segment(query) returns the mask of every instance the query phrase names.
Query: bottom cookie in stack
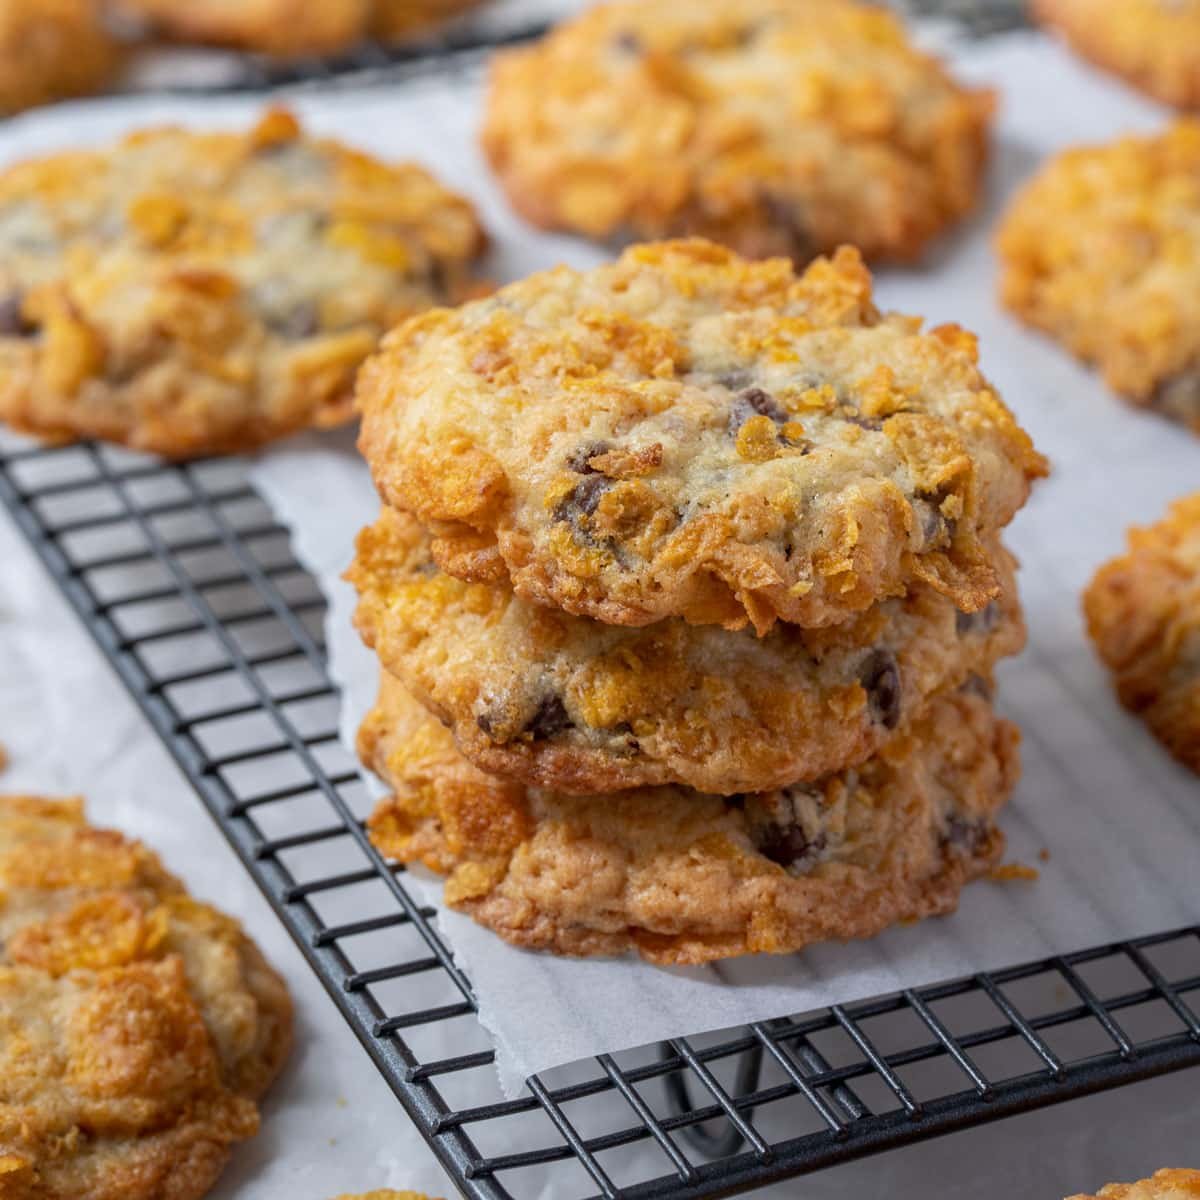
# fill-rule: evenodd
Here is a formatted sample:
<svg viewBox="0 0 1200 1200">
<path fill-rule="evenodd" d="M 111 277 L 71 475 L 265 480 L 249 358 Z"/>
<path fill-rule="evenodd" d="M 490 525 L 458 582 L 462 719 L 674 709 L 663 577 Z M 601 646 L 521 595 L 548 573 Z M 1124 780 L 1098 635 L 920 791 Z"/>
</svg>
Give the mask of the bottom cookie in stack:
<svg viewBox="0 0 1200 1200">
<path fill-rule="evenodd" d="M 828 775 L 817 782 L 756 794 L 720 797 L 668 785 L 595 796 L 568 796 L 488 775 L 462 757 L 448 731 L 422 708 L 395 678 L 383 672 L 379 700 L 359 731 L 359 754 L 393 791 L 370 819 L 371 838 L 386 856 L 446 875 L 445 901 L 515 945 L 572 955 L 616 954 L 632 950 L 656 964 L 694 964 L 755 952 L 787 953 L 824 940 L 870 937 L 895 923 L 951 912 L 965 883 L 987 872 L 1003 851 L 1004 837 L 994 822 L 1019 777 L 1018 730 L 993 712 L 988 688 L 977 676 L 957 691 L 935 698 L 922 714 L 857 769 Z"/>
</svg>

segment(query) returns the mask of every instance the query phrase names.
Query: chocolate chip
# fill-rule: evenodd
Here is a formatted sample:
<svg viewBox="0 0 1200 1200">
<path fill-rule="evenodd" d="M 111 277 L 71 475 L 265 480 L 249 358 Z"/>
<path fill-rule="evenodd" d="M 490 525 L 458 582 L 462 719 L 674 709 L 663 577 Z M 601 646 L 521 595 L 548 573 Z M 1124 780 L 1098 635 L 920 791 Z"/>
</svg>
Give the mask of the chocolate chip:
<svg viewBox="0 0 1200 1200">
<path fill-rule="evenodd" d="M 882 421 L 877 418 L 864 416 L 856 409 L 845 408 L 838 411 L 837 416 L 844 421 L 869 431 L 878 431 L 882 429 Z"/>
<path fill-rule="evenodd" d="M 525 725 L 524 732 L 530 734 L 534 740 L 547 740 L 575 727 L 560 696 L 554 694 L 550 694 L 542 698 L 533 714 Z"/>
<path fill-rule="evenodd" d="M 476 721 L 478 728 L 486 735 L 490 737 L 493 735 L 495 728 L 493 717 L 489 714 L 485 712 L 478 715 Z"/>
<path fill-rule="evenodd" d="M 755 843 L 760 853 L 774 863 L 786 867 L 796 867 L 814 859 L 826 848 L 827 840 L 823 833 L 810 840 L 798 823 L 786 826 L 772 824 L 756 829 Z"/>
<path fill-rule="evenodd" d="M 613 40 L 614 47 L 624 53 L 633 55 L 641 53 L 643 48 L 641 41 L 637 34 L 629 30 L 623 30 L 616 34 Z"/>
<path fill-rule="evenodd" d="M 611 448 L 607 442 L 601 441 L 594 441 L 578 448 L 568 457 L 567 464 L 572 471 L 584 475 L 597 474 L 596 470 L 588 464 L 590 459 L 607 453 Z"/>
<path fill-rule="evenodd" d="M 954 849 L 970 854 L 976 853 L 986 842 L 991 829 L 987 820 L 965 817 L 953 813 L 946 821 L 942 837 L 943 844 Z"/>
<path fill-rule="evenodd" d="M 989 633 L 996 628 L 1000 620 L 1000 608 L 996 602 L 992 601 L 981 610 L 972 613 L 959 610 L 956 615 L 956 630 L 959 636 L 976 635 L 981 635 Z"/>
<path fill-rule="evenodd" d="M 1169 418 L 1190 424 L 1200 421 L 1200 366 L 1178 374 L 1159 385 L 1150 400 L 1151 407 Z"/>
<path fill-rule="evenodd" d="M 33 332 L 35 327 L 25 320 L 22 314 L 22 292 L 15 290 L 0 298 L 0 337 L 27 337 Z"/>
<path fill-rule="evenodd" d="M 612 486 L 611 481 L 602 475 L 594 473 L 585 476 L 565 498 L 559 502 L 554 511 L 554 520 L 559 521 L 569 521 L 578 528 L 581 518 L 592 516 L 606 491 Z"/>
<path fill-rule="evenodd" d="M 753 387 L 744 390 L 737 395 L 731 406 L 728 427 L 729 435 L 735 437 L 744 423 L 755 416 L 766 416 L 777 424 L 782 425 L 792 419 L 791 414 L 781 407 L 775 399 L 761 388 Z"/>
<path fill-rule="evenodd" d="M 868 695 L 868 705 L 872 718 L 889 730 L 894 730 L 899 724 L 901 713 L 901 681 L 896 658 L 890 650 L 877 649 L 868 656 L 860 671 L 860 681 Z"/>
<path fill-rule="evenodd" d="M 991 685 L 983 676 L 973 673 L 960 685 L 959 689 L 962 693 L 973 695 L 990 702 L 993 697 L 993 689 Z"/>
<path fill-rule="evenodd" d="M 304 301 L 296 304 L 284 311 L 272 314 L 266 318 L 266 324 L 274 332 L 293 341 L 313 337 L 320 329 L 319 314 L 315 303 Z"/>
<path fill-rule="evenodd" d="M 800 265 L 806 263 L 817 254 L 818 248 L 814 242 L 799 201 L 771 193 L 763 193 L 761 199 L 768 219 L 786 238 L 789 256 Z"/>
</svg>

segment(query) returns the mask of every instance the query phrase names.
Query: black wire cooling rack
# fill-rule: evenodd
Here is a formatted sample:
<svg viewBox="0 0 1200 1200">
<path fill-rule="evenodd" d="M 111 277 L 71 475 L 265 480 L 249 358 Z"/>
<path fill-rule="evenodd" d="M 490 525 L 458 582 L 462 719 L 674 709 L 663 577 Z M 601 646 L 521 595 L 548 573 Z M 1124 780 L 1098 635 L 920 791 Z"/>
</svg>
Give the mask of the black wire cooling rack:
<svg viewBox="0 0 1200 1200">
<path fill-rule="evenodd" d="M 439 935 L 433 913 L 409 894 L 402 869 L 381 859 L 363 833 L 368 800 L 352 759 L 338 741 L 338 694 L 327 673 L 321 631 L 324 604 L 314 581 L 292 556 L 288 536 L 247 481 L 247 465 L 234 459 L 173 466 L 86 444 L 64 448 L 0 450 L 0 497 L 215 819 L 406 1110 L 466 1197 L 522 1197 L 546 1186 L 554 1196 L 693 1197 L 722 1195 L 1200 1063 L 1200 926 L 1166 932 L 866 1001 L 598 1058 L 529 1079 L 521 1097 L 506 1101 L 497 1089 L 491 1049 L 478 1023 L 472 989 Z"/>
</svg>

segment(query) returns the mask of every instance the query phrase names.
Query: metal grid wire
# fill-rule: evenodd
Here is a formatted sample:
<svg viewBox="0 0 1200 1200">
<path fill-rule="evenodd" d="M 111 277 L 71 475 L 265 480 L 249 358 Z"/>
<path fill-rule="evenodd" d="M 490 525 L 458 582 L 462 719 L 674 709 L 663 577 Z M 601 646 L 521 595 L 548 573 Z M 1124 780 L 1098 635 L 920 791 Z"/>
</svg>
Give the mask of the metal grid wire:
<svg viewBox="0 0 1200 1200">
<path fill-rule="evenodd" d="M 497 1090 L 492 1051 L 479 1026 L 471 987 L 440 938 L 431 910 L 412 899 L 399 866 L 383 861 L 366 839 L 361 821 L 370 805 L 354 763 L 337 739 L 338 695 L 328 677 L 320 633 L 323 603 L 315 583 L 291 555 L 287 534 L 246 481 L 245 464 L 229 460 L 171 466 L 94 445 L 0 452 L 0 497 L 210 811 L 411 1117 L 467 1197 L 523 1196 L 547 1184 L 562 1196 L 695 1197 L 729 1193 L 1070 1098 L 1200 1063 L 1200 927 L 1171 931 L 858 1003 L 598 1058 L 530 1079 L 521 1097 L 506 1101 Z M 631 1145 L 657 1151 L 658 1170 L 633 1172 Z"/>
</svg>

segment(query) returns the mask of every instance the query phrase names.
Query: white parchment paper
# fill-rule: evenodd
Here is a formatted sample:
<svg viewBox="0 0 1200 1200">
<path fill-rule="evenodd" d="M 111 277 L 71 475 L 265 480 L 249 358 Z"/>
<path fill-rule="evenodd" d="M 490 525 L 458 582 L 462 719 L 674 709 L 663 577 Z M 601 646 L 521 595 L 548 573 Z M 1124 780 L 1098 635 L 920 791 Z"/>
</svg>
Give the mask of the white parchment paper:
<svg viewBox="0 0 1200 1200">
<path fill-rule="evenodd" d="M 968 325 L 982 336 L 985 367 L 1057 467 L 1012 530 L 1032 632 L 1031 650 L 1003 672 L 1003 709 L 1025 729 L 1026 776 L 1006 823 L 1013 857 L 1032 863 L 1043 846 L 1052 853 L 1038 884 L 975 885 L 956 916 L 855 946 L 831 947 L 785 960 L 752 960 L 703 971 L 662 971 L 627 962 L 567 963 L 516 952 L 453 913 L 441 918 L 446 935 L 475 982 L 509 1088 L 527 1071 L 676 1033 L 728 1026 L 1120 936 L 1183 924 L 1200 915 L 1195 865 L 1200 822 L 1200 784 L 1176 767 L 1118 706 L 1082 635 L 1077 594 L 1097 564 L 1120 547 L 1125 524 L 1153 519 L 1173 496 L 1200 485 L 1200 444 L 1169 425 L 1127 410 L 1055 347 L 1024 332 L 995 308 L 987 229 L 1013 186 L 1042 156 L 1066 144 L 1161 125 L 1163 113 L 1034 37 L 1016 37 L 957 54 L 961 73 L 1004 88 L 996 170 L 987 210 L 922 272 L 888 272 L 878 280 L 884 304 Z M 321 1199 L 337 1192 L 389 1185 L 449 1194 L 450 1185 L 184 783 L 7 521 L 0 521 L 0 735 L 15 761 L 0 787 L 87 791 L 96 818 L 147 838 L 197 892 L 241 916 L 288 977 L 299 1002 L 300 1034 L 296 1057 L 268 1103 L 263 1136 L 239 1152 L 216 1194 L 218 1200 Z M 1197 1082 L 1181 1074 L 808 1177 L 805 1196 L 1058 1196 L 1114 1178 L 1134 1178 L 1162 1165 L 1200 1163 Z M 507 212 L 472 150 L 478 93 L 466 83 L 296 98 L 311 125 L 383 153 L 419 157 L 476 198 L 498 242 L 494 270 L 504 279 L 563 260 L 588 265 L 601 255 L 572 239 L 534 235 Z M 351 731 L 374 692 L 373 666 L 348 629 L 351 597 L 338 581 L 355 528 L 375 512 L 369 486 L 345 436 L 297 441 L 262 460 L 258 480 L 298 532 L 298 546 L 328 587 L 334 670 L 350 685 L 344 726 Z M 207 126 L 246 123 L 261 101 L 239 98 L 70 106 L 0 126 L 0 160 L 106 139 L 147 120 L 174 120 Z M 630 1177 L 661 1174 L 667 1163 L 651 1146 L 628 1148 Z M 531 1172 L 520 1197 L 561 1196 Z M 763 1196 L 795 1196 L 793 1184 L 765 1190 Z M 616 1099 L 608 1129 L 629 1117 Z"/>
</svg>

